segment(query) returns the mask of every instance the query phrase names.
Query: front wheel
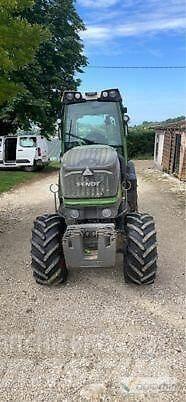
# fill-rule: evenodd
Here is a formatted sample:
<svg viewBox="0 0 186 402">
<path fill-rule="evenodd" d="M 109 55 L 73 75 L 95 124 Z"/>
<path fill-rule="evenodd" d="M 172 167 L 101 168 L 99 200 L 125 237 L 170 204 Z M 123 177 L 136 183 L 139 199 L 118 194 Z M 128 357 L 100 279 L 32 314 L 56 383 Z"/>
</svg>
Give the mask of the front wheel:
<svg viewBox="0 0 186 402">
<path fill-rule="evenodd" d="M 157 253 L 156 232 L 153 217 L 147 214 L 135 213 L 131 213 L 126 216 L 126 224 L 127 244 L 126 248 L 124 252 L 124 277 L 126 282 L 131 282 L 139 285 L 146 284 L 152 284 L 155 280 L 157 268 Z"/>
<path fill-rule="evenodd" d="M 64 256 L 62 246 L 62 236 L 64 233 L 66 228 L 65 223 L 57 214 L 53 214 L 49 215 L 48 214 L 41 216 L 37 217 L 34 223 L 34 226 L 32 230 L 31 249 L 32 265 L 33 271 L 33 275 L 37 283 L 48 286 L 61 284 L 66 281 L 67 277 L 67 270 Z"/>
</svg>

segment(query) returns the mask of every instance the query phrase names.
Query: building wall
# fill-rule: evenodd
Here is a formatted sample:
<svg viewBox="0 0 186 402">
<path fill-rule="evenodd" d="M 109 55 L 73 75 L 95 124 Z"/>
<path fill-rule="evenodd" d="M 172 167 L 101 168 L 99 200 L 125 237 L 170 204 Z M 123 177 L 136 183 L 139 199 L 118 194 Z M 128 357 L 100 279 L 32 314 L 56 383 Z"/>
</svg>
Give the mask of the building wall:
<svg viewBox="0 0 186 402">
<path fill-rule="evenodd" d="M 186 121 L 185 120 L 169 124 L 162 126 L 155 127 L 156 133 L 155 139 L 154 160 L 157 167 L 162 170 L 168 173 L 173 174 L 181 180 L 186 180 Z"/>
<path fill-rule="evenodd" d="M 164 142 L 163 155 L 162 160 L 163 170 L 167 172 L 170 172 L 171 158 L 171 152 L 174 142 L 175 144 L 175 139 L 174 132 L 169 131 L 171 130 L 166 130 L 165 133 L 164 138 Z"/>
<path fill-rule="evenodd" d="M 186 180 L 186 133 L 185 131 L 182 135 L 181 142 L 180 153 L 180 157 L 179 174 L 179 178 L 182 180 Z"/>
<path fill-rule="evenodd" d="M 163 152 L 164 142 L 164 133 L 162 132 L 157 132 L 155 136 L 155 140 L 154 157 L 154 161 L 156 166 L 160 169 L 162 169 L 163 168 L 162 163 Z"/>
</svg>

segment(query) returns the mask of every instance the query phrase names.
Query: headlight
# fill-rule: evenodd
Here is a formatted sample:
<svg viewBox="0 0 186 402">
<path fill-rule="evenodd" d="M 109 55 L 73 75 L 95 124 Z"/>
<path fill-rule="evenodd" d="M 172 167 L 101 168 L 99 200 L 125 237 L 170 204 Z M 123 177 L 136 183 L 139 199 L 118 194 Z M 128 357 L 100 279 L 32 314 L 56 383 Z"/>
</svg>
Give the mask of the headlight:
<svg viewBox="0 0 186 402">
<path fill-rule="evenodd" d="M 81 94 L 77 92 L 76 94 L 75 92 L 75 99 L 79 100 L 81 98 Z"/>
<path fill-rule="evenodd" d="M 74 219 L 77 219 L 79 216 L 79 211 L 74 209 L 73 208 L 70 212 L 70 217 Z"/>
<path fill-rule="evenodd" d="M 110 92 L 109 90 L 109 95 L 111 98 L 115 98 L 117 96 L 117 92 L 115 90 L 111 90 Z"/>
<path fill-rule="evenodd" d="M 112 211 L 108 208 L 106 208 L 102 210 L 102 214 L 104 218 L 108 218 L 112 215 Z"/>
<path fill-rule="evenodd" d="M 70 93 L 66 93 L 65 98 L 66 96 L 66 99 L 70 101 L 74 99 L 74 93 L 72 92 L 68 92 Z"/>
<path fill-rule="evenodd" d="M 101 100 L 110 101 L 121 102 L 122 100 L 120 93 L 118 89 L 111 88 L 109 89 L 103 90 L 101 93 L 100 101 Z"/>
<path fill-rule="evenodd" d="M 103 91 L 102 94 L 103 97 L 106 98 L 108 97 L 108 92 L 107 91 Z"/>
</svg>

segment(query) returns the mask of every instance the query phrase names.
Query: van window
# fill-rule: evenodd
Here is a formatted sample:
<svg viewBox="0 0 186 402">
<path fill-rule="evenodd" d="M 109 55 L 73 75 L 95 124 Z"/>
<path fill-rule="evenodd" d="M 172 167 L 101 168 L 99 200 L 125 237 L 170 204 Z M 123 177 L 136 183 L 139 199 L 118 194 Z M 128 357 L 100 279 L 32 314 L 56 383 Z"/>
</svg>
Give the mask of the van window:
<svg viewBox="0 0 186 402">
<path fill-rule="evenodd" d="M 36 137 L 21 137 L 20 140 L 20 145 L 23 147 L 36 147 Z"/>
</svg>

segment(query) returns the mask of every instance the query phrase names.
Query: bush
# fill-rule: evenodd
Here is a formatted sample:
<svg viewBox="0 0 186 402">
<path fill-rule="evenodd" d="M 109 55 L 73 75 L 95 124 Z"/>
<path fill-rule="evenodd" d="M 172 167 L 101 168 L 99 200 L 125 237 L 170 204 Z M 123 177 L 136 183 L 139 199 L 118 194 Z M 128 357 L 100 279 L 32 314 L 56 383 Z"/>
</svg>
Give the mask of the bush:
<svg viewBox="0 0 186 402">
<path fill-rule="evenodd" d="M 129 131 L 128 138 L 127 136 L 128 156 L 130 158 L 135 158 L 139 155 L 144 155 L 146 154 L 153 155 L 154 149 L 155 132 L 152 130 L 139 128 L 141 129 L 134 128 L 130 128 Z"/>
</svg>

